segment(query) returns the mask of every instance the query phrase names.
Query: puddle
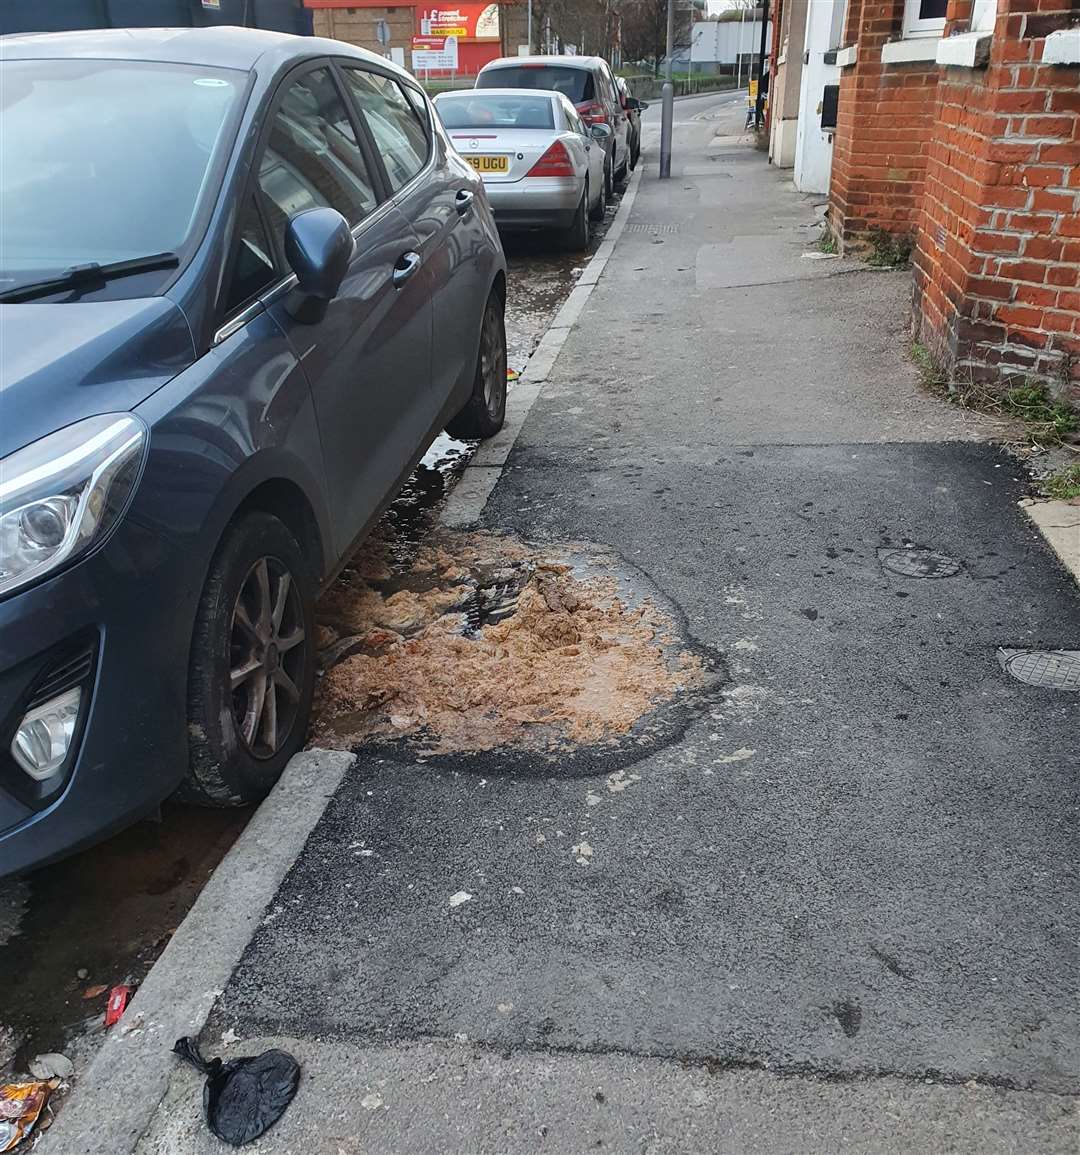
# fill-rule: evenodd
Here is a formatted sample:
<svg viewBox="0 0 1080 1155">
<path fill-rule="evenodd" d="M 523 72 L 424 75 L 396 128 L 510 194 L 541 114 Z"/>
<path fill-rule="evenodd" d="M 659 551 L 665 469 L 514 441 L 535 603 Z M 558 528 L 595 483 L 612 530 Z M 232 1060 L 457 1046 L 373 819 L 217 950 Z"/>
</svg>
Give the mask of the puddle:
<svg viewBox="0 0 1080 1155">
<path fill-rule="evenodd" d="M 4 921 L 5 935 L 0 951 L 0 987 L 8 993 L 0 1012 L 0 1033 L 8 1040 L 0 1064 L 22 1074 L 37 1053 L 62 1052 L 75 1063 L 76 1077 L 105 1037 L 103 1022 L 107 991 L 85 999 L 86 992 L 122 983 L 140 984 L 250 816 L 250 809 L 214 810 L 167 804 L 160 822 L 143 822 L 91 849 L 25 877 L 0 881 L 4 894 L 18 896 Z"/>
<path fill-rule="evenodd" d="M 499 751 L 565 761 L 583 748 L 604 748 L 622 757 L 629 742 L 637 759 L 661 742 L 673 723 L 662 708 L 695 700 L 720 683 L 720 659 L 689 642 L 676 614 L 645 578 L 613 553 L 589 545 L 533 546 L 495 534 L 441 535 L 421 549 L 407 568 L 393 565 L 391 548 L 374 541 L 373 552 L 326 594 L 318 609 L 325 644 L 314 737 L 316 745 L 355 749 L 391 744 L 408 749 L 411 758 L 489 754 Z"/>
<path fill-rule="evenodd" d="M 606 234 L 621 200 L 622 192 L 616 192 L 609 204 L 603 221 L 593 226 L 588 250 L 581 253 L 559 252 L 551 235 L 545 232 L 508 234 L 502 238 L 508 261 L 507 343 L 509 366 L 522 369 L 546 331 L 555 315 L 575 286 L 582 272 Z"/>
</svg>

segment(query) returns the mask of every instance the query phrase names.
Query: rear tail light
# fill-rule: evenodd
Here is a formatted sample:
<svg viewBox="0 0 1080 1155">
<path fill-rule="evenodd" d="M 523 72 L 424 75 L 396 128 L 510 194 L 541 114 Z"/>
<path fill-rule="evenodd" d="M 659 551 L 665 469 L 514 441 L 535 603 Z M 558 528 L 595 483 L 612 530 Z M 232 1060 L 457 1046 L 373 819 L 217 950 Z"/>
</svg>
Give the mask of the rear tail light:
<svg viewBox="0 0 1080 1155">
<path fill-rule="evenodd" d="M 526 175 L 530 177 L 571 177 L 575 175 L 572 160 L 565 146 L 562 141 L 555 141 L 538 160 Z"/>
<path fill-rule="evenodd" d="M 594 124 L 607 123 L 607 118 L 602 105 L 597 102 L 587 102 L 576 106 L 580 116 L 583 121 L 589 124 Z"/>
</svg>

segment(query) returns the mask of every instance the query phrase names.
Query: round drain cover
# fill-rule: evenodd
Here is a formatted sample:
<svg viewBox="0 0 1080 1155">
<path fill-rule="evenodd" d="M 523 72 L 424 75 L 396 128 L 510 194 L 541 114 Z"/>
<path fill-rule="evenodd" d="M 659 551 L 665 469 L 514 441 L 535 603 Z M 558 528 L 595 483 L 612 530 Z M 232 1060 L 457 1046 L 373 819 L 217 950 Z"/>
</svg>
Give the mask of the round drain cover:
<svg viewBox="0 0 1080 1155">
<path fill-rule="evenodd" d="M 1061 690 L 1080 691 L 1080 651 L 1053 651 L 1003 650 L 1000 655 L 1004 670 L 1020 681 L 1030 685 Z"/>
<path fill-rule="evenodd" d="M 879 561 L 885 569 L 904 577 L 928 579 L 952 577 L 961 571 L 962 566 L 959 560 L 933 550 L 922 548 L 882 549 L 878 551 Z"/>
</svg>

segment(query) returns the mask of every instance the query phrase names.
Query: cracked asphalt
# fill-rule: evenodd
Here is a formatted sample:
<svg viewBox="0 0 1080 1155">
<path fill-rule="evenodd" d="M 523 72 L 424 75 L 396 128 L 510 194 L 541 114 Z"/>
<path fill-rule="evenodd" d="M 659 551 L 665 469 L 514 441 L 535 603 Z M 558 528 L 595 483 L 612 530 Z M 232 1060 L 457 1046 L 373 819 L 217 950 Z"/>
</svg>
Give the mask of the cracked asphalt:
<svg viewBox="0 0 1080 1155">
<path fill-rule="evenodd" d="M 907 276 L 803 258 L 814 243 L 814 210 L 738 136 L 739 106 L 717 97 L 678 105 L 674 179 L 656 182 L 653 137 L 631 223 L 529 417 L 484 515 L 484 524 L 535 541 L 594 541 L 616 550 L 678 609 L 689 639 L 723 655 L 729 679 L 657 748 L 623 748 L 617 770 L 564 773 L 557 760 L 523 770 L 499 755 L 451 761 L 361 754 L 290 873 L 216 1007 L 203 1037 L 210 1051 L 233 1029 L 249 1051 L 269 1041 L 295 1050 L 307 1072 L 300 1096 L 276 1131 L 252 1150 L 476 1154 L 482 1152 L 1075 1152 L 1080 1142 L 1080 914 L 1076 695 L 1023 685 L 1002 671 L 995 648 L 1080 645 L 1080 592 L 1016 504 L 1027 488 L 1020 466 L 987 439 L 991 426 L 921 394 L 905 351 Z M 198 1124 L 196 1079 L 179 1071 L 141 1152 L 216 1151 Z M 956 575 L 927 581 L 883 569 L 878 551 L 919 546 L 958 560 Z"/>
</svg>

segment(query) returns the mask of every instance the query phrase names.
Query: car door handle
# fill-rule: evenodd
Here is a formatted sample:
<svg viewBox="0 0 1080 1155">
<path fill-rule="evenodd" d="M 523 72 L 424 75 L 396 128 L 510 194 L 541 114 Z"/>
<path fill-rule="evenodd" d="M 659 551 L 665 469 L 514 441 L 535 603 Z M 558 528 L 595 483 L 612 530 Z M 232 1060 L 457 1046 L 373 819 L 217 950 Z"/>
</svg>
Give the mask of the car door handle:
<svg viewBox="0 0 1080 1155">
<path fill-rule="evenodd" d="M 456 194 L 455 201 L 455 206 L 459 214 L 463 216 L 471 209 L 474 199 L 474 192 L 467 190 L 461 190 Z"/>
<path fill-rule="evenodd" d="M 419 270 L 422 259 L 420 254 L 411 251 L 403 254 L 394 268 L 392 279 L 395 288 L 400 288 Z"/>
</svg>

